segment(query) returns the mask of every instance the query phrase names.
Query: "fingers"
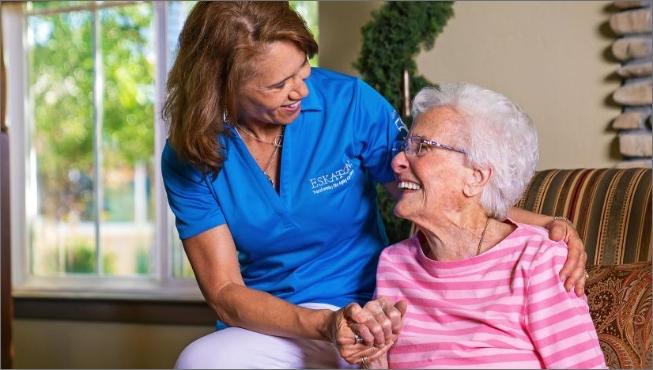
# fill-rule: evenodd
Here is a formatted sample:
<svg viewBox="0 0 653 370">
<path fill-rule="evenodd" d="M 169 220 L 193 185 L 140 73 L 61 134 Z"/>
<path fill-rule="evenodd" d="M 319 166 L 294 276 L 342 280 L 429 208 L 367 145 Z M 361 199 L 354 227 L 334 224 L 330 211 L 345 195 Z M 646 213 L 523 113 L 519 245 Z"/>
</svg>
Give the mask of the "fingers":
<svg viewBox="0 0 653 370">
<path fill-rule="evenodd" d="M 375 346 L 376 338 L 374 334 L 367 325 L 366 323 L 361 324 L 353 322 L 348 323 L 348 324 L 352 331 L 357 334 L 362 338 L 362 342 L 359 344 L 366 347 Z"/>
<path fill-rule="evenodd" d="M 362 366 L 364 361 L 366 367 L 371 366 L 381 366 L 386 357 L 381 358 L 379 363 L 371 363 L 384 355 L 395 341 L 393 340 L 386 344 L 374 347 L 374 337 L 367 325 L 369 324 L 369 319 L 373 318 L 373 314 L 362 308 L 358 304 L 354 303 L 338 311 L 334 315 L 334 330 L 336 333 L 334 342 L 337 347 L 340 354 L 345 360 L 351 364 Z M 362 320 L 363 323 L 354 322 L 353 320 Z M 356 340 L 358 335 L 362 340 L 362 342 Z"/>
<path fill-rule="evenodd" d="M 347 313 L 348 325 L 363 338 L 365 344 L 369 346 L 375 346 L 380 347 L 386 344 L 386 338 L 392 338 L 392 324 L 391 320 L 387 318 L 384 309 L 384 302 L 372 301 L 366 304 L 364 308 L 360 308 L 357 304 L 350 305 L 346 311 Z"/>
<path fill-rule="evenodd" d="M 375 347 L 371 347 L 360 344 L 359 345 L 347 346 L 341 351 L 341 355 L 348 363 L 353 364 L 360 364 L 363 358 L 367 358 L 370 362 L 374 359 L 379 357 L 376 353 L 380 350 Z"/>
<path fill-rule="evenodd" d="M 344 318 L 348 321 L 353 321 L 355 320 L 355 316 L 359 314 L 359 313 L 362 309 L 360 305 L 359 304 L 354 302 L 355 303 L 351 303 L 344 308 L 342 309 Z"/>
<path fill-rule="evenodd" d="M 383 312 L 381 303 L 375 301 L 371 301 L 366 304 L 365 308 L 361 308 L 357 303 L 353 303 L 348 306 L 345 311 L 346 315 L 347 323 L 352 329 L 356 333 L 362 337 L 365 345 L 370 346 L 375 346 L 379 347 L 385 345 L 386 339 L 392 336 L 391 324 Z"/>
<path fill-rule="evenodd" d="M 401 315 L 402 320 L 407 311 L 408 304 L 407 301 L 403 300 L 402 300 L 395 302 L 394 306 L 400 313 Z"/>
<path fill-rule="evenodd" d="M 584 279 L 587 256 L 582 241 L 575 235 L 570 237 L 567 243 L 568 245 L 568 257 L 560 273 L 561 281 L 563 281 L 565 288 L 568 292 L 575 288 L 577 294 L 584 289 Z"/>
<path fill-rule="evenodd" d="M 577 296 L 581 297 L 584 293 L 585 286 L 588 276 L 586 268 L 587 254 L 583 252 L 580 259 L 581 261 L 578 268 L 575 270 L 577 279 L 574 283 L 573 288 Z"/>
<path fill-rule="evenodd" d="M 403 318 L 407 309 L 407 302 L 403 300 L 398 301 L 393 304 L 388 300 L 384 297 L 382 298 L 386 300 L 386 304 L 384 306 L 384 311 L 386 316 L 390 321 L 392 335 L 396 337 L 399 333 L 402 327 L 403 323 Z"/>
<path fill-rule="evenodd" d="M 371 366 L 381 366 L 380 364 L 387 364 L 386 353 L 394 344 L 403 323 L 403 317 L 407 310 L 407 302 L 403 300 L 393 303 L 387 298 L 382 297 L 369 302 L 363 307 L 355 303 L 349 305 L 343 309 L 343 316 L 347 328 L 341 330 L 338 345 L 341 356 L 351 364 L 357 364 L 365 368 Z M 362 342 L 356 342 L 356 334 L 362 338 Z"/>
<path fill-rule="evenodd" d="M 579 272 L 578 269 L 579 265 L 584 265 L 581 263 L 582 251 L 580 250 L 572 244 L 568 244 L 568 251 L 567 258 L 560 272 L 560 278 L 564 285 L 566 290 L 570 291 L 575 281 L 575 276 L 582 276 L 584 270 L 584 266 Z"/>
<path fill-rule="evenodd" d="M 346 338 L 342 344 L 349 344 L 349 339 L 355 342 L 354 335 L 357 334 L 363 339 L 363 343 L 368 346 L 374 346 L 375 338 L 371 331 L 365 324 L 372 317 L 370 313 L 366 311 L 357 303 L 351 303 L 343 309 L 343 316 L 345 320 L 345 325 L 350 333 L 345 334 Z"/>
<path fill-rule="evenodd" d="M 384 346 L 380 348 L 378 348 L 367 358 L 371 361 L 377 360 L 381 357 L 386 355 L 386 354 L 396 341 L 396 338 L 395 340 L 391 340 L 389 343 Z"/>
<path fill-rule="evenodd" d="M 567 234 L 567 229 L 571 226 L 568 222 L 558 219 L 550 222 L 546 227 L 549 231 L 549 239 L 556 241 L 565 241 Z"/>
<path fill-rule="evenodd" d="M 560 278 L 564 285 L 565 289 L 569 292 L 574 290 L 576 294 L 580 296 L 584 294 L 585 276 L 585 270 L 587 257 L 582 240 L 571 223 L 562 219 L 558 219 L 548 223 L 549 235 L 550 239 L 557 241 L 563 241 L 567 243 L 568 247 L 568 253 L 567 258 L 559 274 Z"/>
<path fill-rule="evenodd" d="M 344 359 L 351 364 L 358 364 L 362 365 L 364 362 L 368 364 L 381 358 L 385 356 L 390 348 L 391 348 L 395 341 L 394 340 L 389 343 L 379 348 L 375 347 L 367 347 L 363 345 L 351 345 L 345 346 L 341 354 Z"/>
<path fill-rule="evenodd" d="M 580 289 L 581 292 L 584 291 L 585 277 L 585 270 L 577 268 L 573 270 L 573 271 L 567 279 L 565 283 L 565 288 L 569 293 L 574 289 L 577 295 L 579 291 L 575 289 Z"/>
<path fill-rule="evenodd" d="M 567 229 L 570 225 L 568 223 L 561 220 L 552 220 L 546 227 L 549 231 L 549 239 L 556 241 L 566 241 L 567 235 Z M 567 259 L 559 275 L 561 280 L 564 284 L 578 262 L 579 254 L 578 249 L 572 248 L 574 246 L 568 243 L 569 250 Z"/>
<path fill-rule="evenodd" d="M 365 345 L 380 348 L 386 345 L 394 339 L 399 333 L 403 324 L 403 317 L 407 308 L 407 303 L 403 301 L 393 303 L 386 297 L 381 297 L 377 299 L 369 302 L 362 308 L 356 303 L 352 303 L 343 309 L 343 315 L 349 327 L 362 338 Z M 352 335 L 352 344 L 354 340 Z"/>
<path fill-rule="evenodd" d="M 387 340 L 392 339 L 392 323 L 386 316 L 383 309 L 375 309 L 372 313 L 372 317 L 368 319 L 364 322 L 366 327 L 369 329 L 374 338 L 374 346 L 380 347 L 385 345 Z"/>
<path fill-rule="evenodd" d="M 378 325 L 371 321 L 366 323 L 375 338 L 375 345 L 378 347 L 386 344 L 395 338 L 399 333 L 403 324 L 403 317 L 407 306 L 406 302 L 393 304 L 388 297 L 380 297 L 377 299 L 369 302 L 364 306 L 364 310 L 371 312 L 374 319 Z"/>
<path fill-rule="evenodd" d="M 389 301 L 385 306 L 385 311 L 387 318 L 391 321 L 392 336 L 396 338 L 399 334 L 403 325 L 403 318 L 406 313 L 408 305 L 407 301 L 403 300 L 400 300 L 392 304 Z"/>
<path fill-rule="evenodd" d="M 374 323 L 369 323 L 371 324 L 370 328 L 375 336 L 375 345 L 382 346 L 386 344 L 386 342 L 392 338 L 396 326 L 396 331 L 401 328 L 401 315 L 397 309 L 384 297 L 369 302 L 363 307 L 371 312 L 378 326 L 374 325 Z"/>
<path fill-rule="evenodd" d="M 588 277 L 589 277 L 588 273 L 584 270 L 583 275 L 580 280 L 576 283 L 575 288 L 574 286 L 575 294 L 579 297 L 581 297 L 584 293 L 584 288 L 587 282 Z"/>
</svg>

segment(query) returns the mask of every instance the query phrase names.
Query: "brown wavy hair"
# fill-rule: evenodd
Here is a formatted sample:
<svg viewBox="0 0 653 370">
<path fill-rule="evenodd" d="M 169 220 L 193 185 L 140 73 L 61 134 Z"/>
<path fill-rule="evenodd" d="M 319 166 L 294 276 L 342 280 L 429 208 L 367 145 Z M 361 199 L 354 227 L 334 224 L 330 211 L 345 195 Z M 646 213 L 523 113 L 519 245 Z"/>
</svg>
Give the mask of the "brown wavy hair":
<svg viewBox="0 0 653 370">
<path fill-rule="evenodd" d="M 169 74 L 167 84 L 168 95 L 163 110 L 163 115 L 168 123 L 169 143 L 180 157 L 194 165 L 204 173 L 209 172 L 216 176 L 222 167 L 224 156 L 217 137 L 225 132 L 224 117 L 227 113 L 231 122 L 239 120 L 235 102 L 239 85 L 255 72 L 251 62 L 265 49 L 266 44 L 277 41 L 291 41 L 310 58 L 318 52 L 318 45 L 301 17 L 285 2 L 216 1 L 212 2 L 200 2 L 194 6 L 186 20 L 179 37 L 178 54 Z"/>
</svg>

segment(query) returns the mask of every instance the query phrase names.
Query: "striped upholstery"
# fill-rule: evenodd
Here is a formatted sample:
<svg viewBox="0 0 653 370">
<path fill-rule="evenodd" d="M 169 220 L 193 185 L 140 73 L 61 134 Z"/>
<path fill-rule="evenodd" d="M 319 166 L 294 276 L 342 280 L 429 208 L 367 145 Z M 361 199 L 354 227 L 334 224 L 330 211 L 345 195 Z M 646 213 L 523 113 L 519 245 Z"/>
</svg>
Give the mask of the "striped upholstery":
<svg viewBox="0 0 653 370">
<path fill-rule="evenodd" d="M 585 245 L 588 256 L 587 266 L 621 264 L 642 261 L 651 261 L 651 168 L 630 168 L 628 169 L 607 169 L 545 170 L 536 173 L 524 195 L 517 206 L 537 213 L 567 217 L 574 223 Z"/>
</svg>

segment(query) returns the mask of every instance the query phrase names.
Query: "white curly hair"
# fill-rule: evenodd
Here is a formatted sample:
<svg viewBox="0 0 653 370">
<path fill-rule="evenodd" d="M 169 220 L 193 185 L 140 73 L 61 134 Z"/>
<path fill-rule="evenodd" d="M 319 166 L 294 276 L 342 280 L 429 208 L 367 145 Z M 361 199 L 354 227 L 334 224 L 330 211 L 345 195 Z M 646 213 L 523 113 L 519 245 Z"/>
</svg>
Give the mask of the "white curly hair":
<svg viewBox="0 0 653 370">
<path fill-rule="evenodd" d="M 459 113 L 467 127 L 460 132 L 467 132 L 467 165 L 476 168 L 490 168 L 494 171 L 481 196 L 481 205 L 491 216 L 501 220 L 505 220 L 508 211 L 521 197 L 535 170 L 539 155 L 537 134 L 531 119 L 520 107 L 501 94 L 469 83 L 443 83 L 436 87 L 423 88 L 414 98 L 412 108 L 413 121 L 422 113 L 437 107 L 451 107 Z"/>
</svg>

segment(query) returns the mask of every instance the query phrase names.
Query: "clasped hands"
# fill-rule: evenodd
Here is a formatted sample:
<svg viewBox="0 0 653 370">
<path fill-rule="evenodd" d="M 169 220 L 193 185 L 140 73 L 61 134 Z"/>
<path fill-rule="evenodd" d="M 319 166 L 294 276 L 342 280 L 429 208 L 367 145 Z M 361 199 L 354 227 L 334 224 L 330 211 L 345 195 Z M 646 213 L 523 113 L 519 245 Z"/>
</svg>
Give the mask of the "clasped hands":
<svg viewBox="0 0 653 370">
<path fill-rule="evenodd" d="M 364 368 L 387 368 L 386 353 L 396 341 L 403 323 L 403 318 L 407 308 L 407 302 L 402 300 L 393 302 L 386 297 L 380 297 L 369 302 L 363 308 L 357 303 L 352 303 L 334 313 L 331 339 L 337 347 L 342 357 L 351 364 L 359 364 Z"/>
</svg>

